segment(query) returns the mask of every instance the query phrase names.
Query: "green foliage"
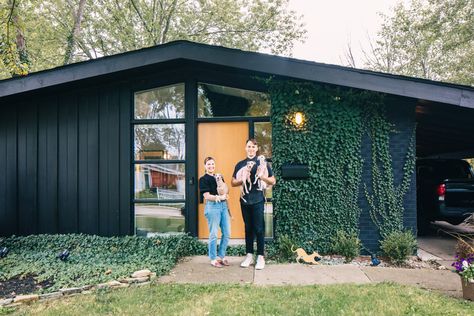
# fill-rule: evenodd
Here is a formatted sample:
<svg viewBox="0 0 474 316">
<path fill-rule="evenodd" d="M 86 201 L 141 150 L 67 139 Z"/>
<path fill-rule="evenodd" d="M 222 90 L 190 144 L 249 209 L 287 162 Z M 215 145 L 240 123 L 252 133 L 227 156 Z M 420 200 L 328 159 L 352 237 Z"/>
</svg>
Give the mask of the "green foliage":
<svg viewBox="0 0 474 316">
<path fill-rule="evenodd" d="M 355 257 L 359 256 L 361 247 L 362 245 L 360 239 L 354 233 L 350 234 L 340 230 L 332 238 L 332 245 L 333 243 L 332 251 L 336 254 L 341 255 L 345 257 L 345 262 L 347 263 L 352 261 Z"/>
<path fill-rule="evenodd" d="M 193 0 L 180 1 L 174 0 L 99 0 L 95 1 L 89 0 L 41 0 L 41 5 L 35 0 L 17 0 L 16 14 L 22 18 L 22 25 L 27 42 L 28 54 L 31 58 L 31 70 L 36 71 L 59 66 L 66 63 L 92 59 L 165 43 L 176 40 L 187 40 L 254 51 L 267 49 L 273 53 L 290 54 L 294 44 L 304 39 L 306 31 L 299 15 L 288 9 L 288 0 L 253 1 L 249 0 L 207 0 L 203 1 Z M 0 78 L 6 78 L 11 73 L 0 63 Z M 77 14 L 82 3 L 82 14 Z M 0 6 L 8 11 L 9 5 Z"/>
<path fill-rule="evenodd" d="M 365 66 L 373 70 L 424 78 L 452 82 L 474 86 L 474 26 L 474 5 L 472 0 L 413 0 L 408 3 L 400 2 L 393 10 L 391 16 L 383 16 L 384 20 L 376 42 L 374 43 L 370 52 L 364 52 L 367 58 Z"/>
<path fill-rule="evenodd" d="M 147 268 L 159 275 L 166 274 L 175 264 L 179 258 L 186 256 L 207 254 L 207 245 L 188 235 L 180 234 L 163 237 L 145 238 L 133 236 L 121 237 L 103 237 L 79 234 L 71 234 L 69 235 L 33 235 L 25 237 L 13 237 L 7 238 L 1 243 L 10 249 L 8 256 L 0 261 L 0 281 L 6 280 L 16 276 L 31 274 L 36 276 L 37 281 L 51 280 L 54 284 L 49 288 L 43 290 L 47 292 L 54 291 L 60 288 L 96 284 L 128 276 L 134 271 Z M 71 252 L 67 261 L 63 262 L 56 258 L 59 252 L 67 248 Z M 113 272 L 107 275 L 104 272 L 110 269 Z"/>
<path fill-rule="evenodd" d="M 48 315 L 52 316 L 75 315 L 220 315 L 373 315 L 472 315 L 473 303 L 432 291 L 385 282 L 376 284 L 337 284 L 321 286 L 259 286 L 216 284 L 201 285 L 197 284 L 162 284 L 111 291 L 100 296 L 94 295 L 82 295 L 52 302 L 39 302 L 26 306 L 18 307 L 16 315 Z"/>
<path fill-rule="evenodd" d="M 405 210 L 403 205 L 404 199 L 412 181 L 412 176 L 415 169 L 416 156 L 415 141 L 415 129 L 413 129 L 405 159 L 405 163 L 403 169 L 403 179 L 399 185 L 395 184 L 393 161 L 390 152 L 390 133 L 396 132 L 393 125 L 386 121 L 384 112 L 386 107 L 380 106 L 368 106 L 366 114 L 366 120 L 371 141 L 372 165 L 372 193 L 369 193 L 368 185 L 364 182 L 364 187 L 365 195 L 369 205 L 369 213 L 372 220 L 378 228 L 382 238 L 395 231 L 403 231 L 403 218 Z"/>
<path fill-rule="evenodd" d="M 330 237 L 340 230 L 358 234 L 358 223 L 361 210 L 358 204 L 359 190 L 363 163 L 361 155 L 361 141 L 363 133 L 363 106 L 370 102 L 378 102 L 381 97 L 377 94 L 346 90 L 308 83 L 272 80 L 268 83 L 272 106 L 272 115 L 273 169 L 279 181 L 274 188 L 273 202 L 275 207 L 276 232 L 279 236 L 286 235 L 301 247 L 308 251 L 328 252 L 331 248 Z M 310 178 L 304 181 L 281 179 L 281 166 L 285 163 L 304 163 L 309 165 Z M 304 113 L 306 121 L 301 130 L 289 123 L 291 115 L 297 111 Z"/>
<path fill-rule="evenodd" d="M 416 239 L 412 232 L 407 230 L 402 232 L 400 231 L 395 231 L 385 236 L 381 242 L 381 248 L 384 253 L 393 263 L 398 264 L 402 264 L 406 261 L 408 257 L 412 255 L 416 249 Z"/>
<path fill-rule="evenodd" d="M 298 248 L 293 240 L 286 235 L 278 236 L 278 239 L 270 243 L 266 244 L 267 256 L 271 259 L 277 262 L 294 262 L 296 256 L 294 250 Z"/>
</svg>

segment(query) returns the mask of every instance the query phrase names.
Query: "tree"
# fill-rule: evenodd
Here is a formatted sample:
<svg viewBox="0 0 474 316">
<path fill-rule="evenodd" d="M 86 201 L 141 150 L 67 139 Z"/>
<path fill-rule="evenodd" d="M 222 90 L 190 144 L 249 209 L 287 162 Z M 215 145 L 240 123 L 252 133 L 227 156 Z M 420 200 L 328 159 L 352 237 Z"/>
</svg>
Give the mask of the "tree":
<svg viewBox="0 0 474 316">
<path fill-rule="evenodd" d="M 369 51 L 364 52 L 365 58 L 365 67 L 372 70 L 463 84 L 474 86 L 474 0 L 413 0 L 409 6 L 399 3 L 394 9 L 392 17 L 384 15 L 384 21 L 378 35 L 378 39 L 372 45 Z"/>
<path fill-rule="evenodd" d="M 269 51 L 273 53 L 290 55 L 294 44 L 303 40 L 306 32 L 299 16 L 293 11 L 287 9 L 289 0 L 40 0 L 0 0 L 1 1 L 15 1 L 20 4 L 21 14 L 24 20 L 24 27 L 28 53 L 31 57 L 31 72 L 65 64 L 143 48 L 181 39 L 254 51 Z M 0 74 L 6 77 L 5 65 L 1 65 Z"/>
</svg>

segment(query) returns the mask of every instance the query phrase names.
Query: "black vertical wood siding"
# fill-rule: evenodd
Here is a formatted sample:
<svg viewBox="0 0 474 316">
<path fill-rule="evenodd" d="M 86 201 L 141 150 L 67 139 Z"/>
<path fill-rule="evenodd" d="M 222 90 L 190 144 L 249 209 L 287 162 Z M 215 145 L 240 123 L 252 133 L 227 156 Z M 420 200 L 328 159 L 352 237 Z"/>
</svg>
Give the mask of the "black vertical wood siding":
<svg viewBox="0 0 474 316">
<path fill-rule="evenodd" d="M 133 221 L 130 201 L 131 169 L 130 161 L 131 139 L 130 121 L 131 97 L 129 89 L 125 86 L 114 85 L 106 87 L 94 87 L 78 90 L 58 91 L 42 96 L 33 96 L 26 102 L 4 101 L 0 106 L 2 113 L 0 117 L 0 236 L 45 233 L 83 233 L 107 236 L 133 234 Z"/>
</svg>

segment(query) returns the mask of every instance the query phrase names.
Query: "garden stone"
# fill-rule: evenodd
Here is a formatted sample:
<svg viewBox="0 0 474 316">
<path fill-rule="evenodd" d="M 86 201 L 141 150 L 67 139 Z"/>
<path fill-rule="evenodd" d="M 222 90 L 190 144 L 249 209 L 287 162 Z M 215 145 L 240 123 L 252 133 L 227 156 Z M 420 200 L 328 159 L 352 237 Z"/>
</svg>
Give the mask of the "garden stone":
<svg viewBox="0 0 474 316">
<path fill-rule="evenodd" d="M 144 270 L 135 271 L 131 276 L 133 278 L 149 277 L 151 273 L 152 272 L 148 269 L 144 269 Z"/>
<path fill-rule="evenodd" d="M 137 279 L 138 278 L 125 278 L 117 280 L 122 283 L 125 283 L 129 284 L 138 282 Z"/>
<path fill-rule="evenodd" d="M 133 286 L 143 286 L 148 285 L 152 282 L 149 281 L 147 282 L 139 283 L 135 283 L 131 285 Z"/>
<path fill-rule="evenodd" d="M 129 284 L 125 284 L 115 280 L 107 282 L 107 285 L 112 288 L 125 287 L 129 286 L 127 285 Z"/>
<path fill-rule="evenodd" d="M 14 298 L 13 302 L 16 303 L 24 303 L 31 302 L 39 300 L 39 295 L 35 294 L 31 294 L 33 295 L 19 295 Z"/>
<path fill-rule="evenodd" d="M 13 302 L 13 298 L 7 298 L 9 299 L 4 299 L 0 300 L 0 306 L 4 306 L 9 304 Z"/>
<path fill-rule="evenodd" d="M 82 287 L 80 288 L 70 288 L 60 289 L 59 292 L 60 292 L 64 295 L 70 295 L 74 294 L 79 293 L 82 291 Z"/>
<path fill-rule="evenodd" d="M 153 273 L 150 274 L 150 280 L 156 279 L 157 275 L 157 274 L 153 272 Z"/>
<path fill-rule="evenodd" d="M 57 299 L 63 296 L 61 292 L 53 292 L 51 293 L 41 294 L 39 297 L 40 300 L 44 300 Z"/>
<path fill-rule="evenodd" d="M 92 290 L 91 289 L 95 286 L 93 285 L 86 285 L 81 287 L 82 291 Z"/>
</svg>

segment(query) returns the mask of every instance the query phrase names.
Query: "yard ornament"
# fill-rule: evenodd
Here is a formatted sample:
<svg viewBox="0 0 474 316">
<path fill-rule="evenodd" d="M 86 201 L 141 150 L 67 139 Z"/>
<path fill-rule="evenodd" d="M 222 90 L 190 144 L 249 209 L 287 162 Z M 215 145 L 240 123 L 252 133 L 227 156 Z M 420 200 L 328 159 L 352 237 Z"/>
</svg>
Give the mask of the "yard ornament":
<svg viewBox="0 0 474 316">
<path fill-rule="evenodd" d="M 66 261 L 68 258 L 70 253 L 69 252 L 66 248 L 65 250 L 64 250 L 60 253 L 58 254 L 57 258 L 58 258 L 62 261 Z"/>
<path fill-rule="evenodd" d="M 372 254 L 371 257 L 371 266 L 378 266 L 380 264 L 380 260 L 374 255 L 376 254 Z"/>
<path fill-rule="evenodd" d="M 4 247 L 0 249 L 0 258 L 2 258 L 6 257 L 7 253 L 8 255 L 9 249 L 6 247 Z"/>
<path fill-rule="evenodd" d="M 316 262 L 321 260 L 321 256 L 316 252 L 314 252 L 310 255 L 309 256 L 303 248 L 298 248 L 295 250 L 294 251 L 292 246 L 291 250 L 297 254 L 296 262 L 300 263 L 301 258 L 304 262 L 309 263 L 314 265 L 320 263 Z"/>
</svg>

